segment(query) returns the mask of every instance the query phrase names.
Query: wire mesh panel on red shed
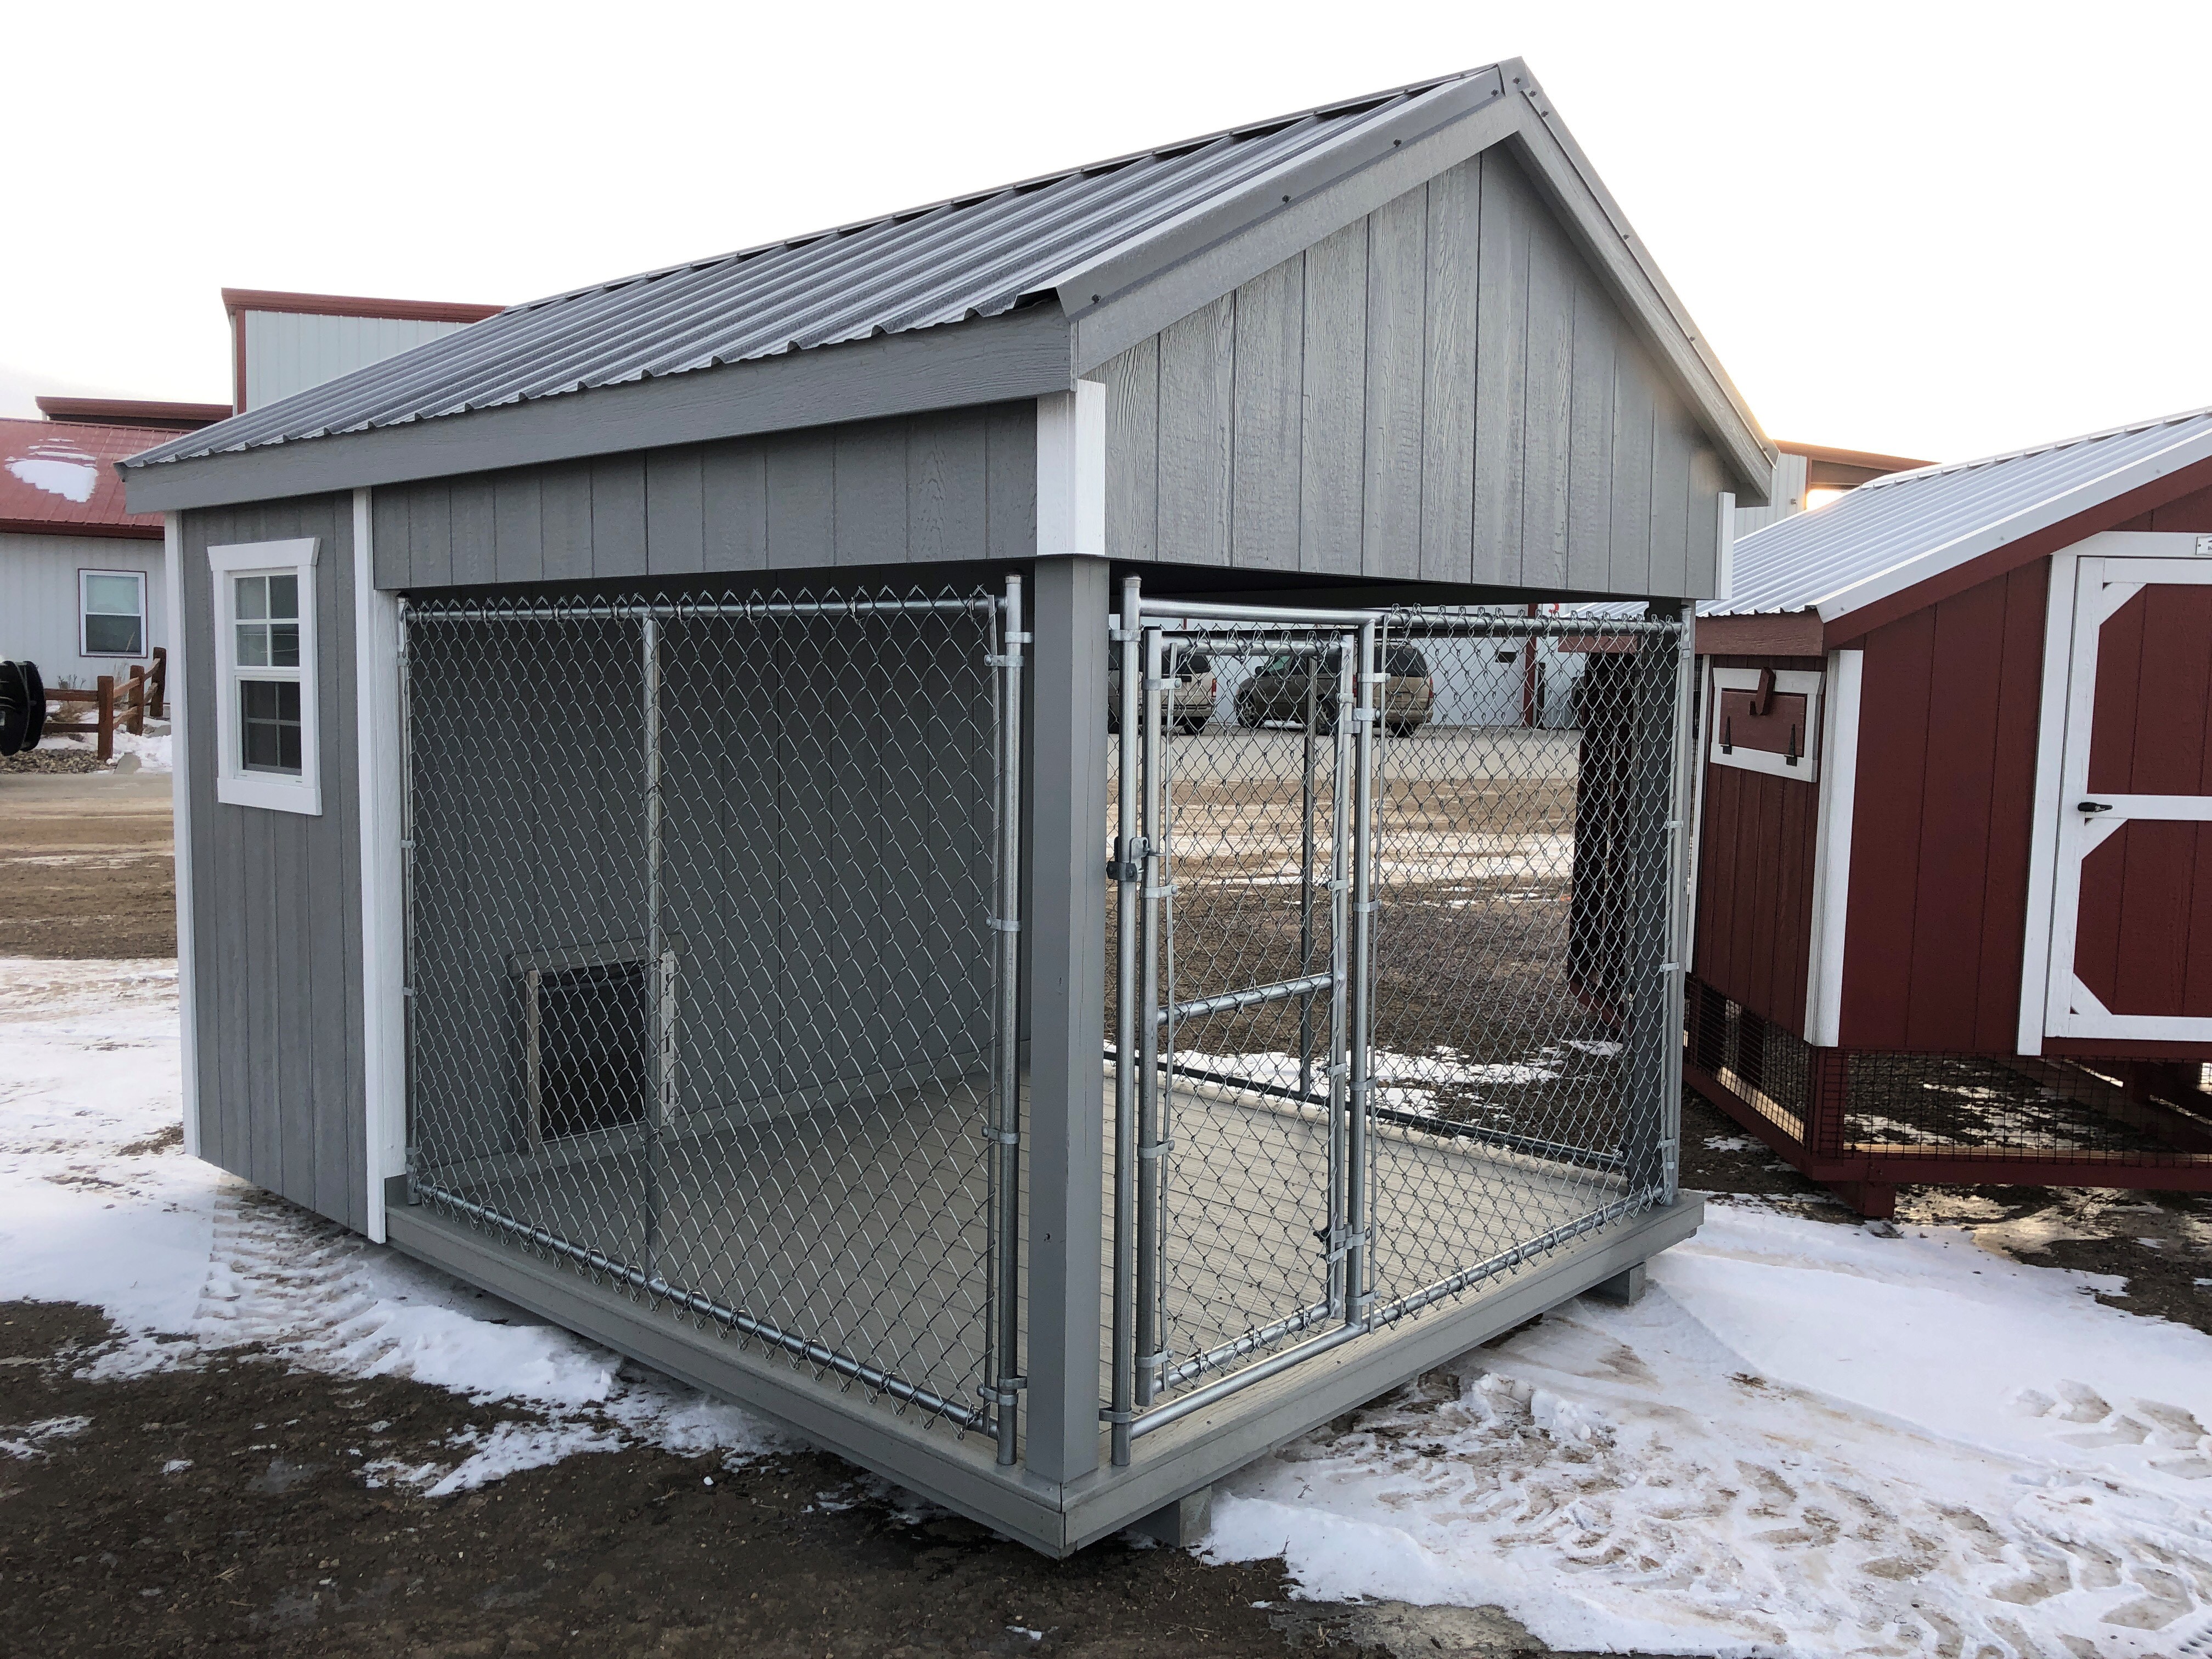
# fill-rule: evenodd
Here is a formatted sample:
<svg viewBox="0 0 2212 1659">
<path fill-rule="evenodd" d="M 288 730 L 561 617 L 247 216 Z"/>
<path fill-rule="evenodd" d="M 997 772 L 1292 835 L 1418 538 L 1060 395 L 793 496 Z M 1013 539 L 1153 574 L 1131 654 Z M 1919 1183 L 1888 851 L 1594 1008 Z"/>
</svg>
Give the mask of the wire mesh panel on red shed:
<svg viewBox="0 0 2212 1659">
<path fill-rule="evenodd" d="M 716 600 L 414 605 L 406 611 L 404 679 L 409 750 L 410 1177 L 412 1198 L 757 1351 L 876 1393 L 909 1415 L 1000 1436 L 1001 1461 L 1013 1457 L 1018 1120 L 1011 1020 L 1018 648 L 1018 584 L 1007 593 L 775 595 Z"/>
</svg>

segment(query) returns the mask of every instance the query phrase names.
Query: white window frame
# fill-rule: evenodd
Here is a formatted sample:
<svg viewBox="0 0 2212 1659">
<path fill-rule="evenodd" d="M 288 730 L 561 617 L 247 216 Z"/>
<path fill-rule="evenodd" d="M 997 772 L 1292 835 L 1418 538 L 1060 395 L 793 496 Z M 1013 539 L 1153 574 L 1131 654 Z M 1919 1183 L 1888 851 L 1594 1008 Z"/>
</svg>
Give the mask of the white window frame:
<svg viewBox="0 0 2212 1659">
<path fill-rule="evenodd" d="M 214 636 L 217 669 L 215 695 L 217 763 L 216 798 L 224 804 L 320 816 L 319 714 L 317 692 L 319 648 L 314 574 L 319 544 L 315 538 L 209 547 L 213 592 Z M 297 669 L 240 668 L 236 661 L 235 578 L 256 574 L 293 575 L 298 579 L 301 662 Z M 237 688 L 242 678 L 295 680 L 301 687 L 301 771 L 297 778 L 245 769 L 242 761 Z"/>
<path fill-rule="evenodd" d="M 1713 693 L 1706 758 L 1714 765 L 1759 772 L 1796 781 L 1817 782 L 1820 776 L 1826 675 L 1821 671 L 1772 670 L 1774 691 L 1804 696 L 1808 701 L 1804 750 L 1796 766 L 1790 766 L 1782 755 L 1737 746 L 1732 752 L 1723 752 L 1722 723 L 1718 714 L 1720 691 L 1757 690 L 1762 669 L 1717 667 L 1712 670 Z"/>
<path fill-rule="evenodd" d="M 146 659 L 150 658 L 150 617 L 149 614 L 149 586 L 145 572 L 138 570 L 78 568 L 79 656 L 90 659 Z M 89 647 L 85 629 L 89 614 L 87 605 L 87 579 L 93 577 L 127 578 L 136 582 L 137 588 L 140 649 L 136 652 L 94 651 Z M 102 617 L 122 613 L 101 612 Z"/>
</svg>

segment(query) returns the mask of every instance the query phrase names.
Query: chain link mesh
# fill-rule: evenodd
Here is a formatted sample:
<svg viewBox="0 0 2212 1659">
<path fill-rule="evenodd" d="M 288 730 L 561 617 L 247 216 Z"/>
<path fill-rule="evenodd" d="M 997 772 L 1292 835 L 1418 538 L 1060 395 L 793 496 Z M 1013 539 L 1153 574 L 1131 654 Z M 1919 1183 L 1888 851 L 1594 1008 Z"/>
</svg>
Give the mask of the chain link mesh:
<svg viewBox="0 0 2212 1659">
<path fill-rule="evenodd" d="M 1410 610 L 1388 614 L 1365 681 L 1340 670 L 1351 640 L 1341 626 L 1171 624 L 1158 684 L 1164 860 L 1156 1008 L 1176 1008 L 1163 1091 L 1156 1282 L 1136 1286 L 1137 1405 L 1207 1384 L 1364 1309 L 1370 1322 L 1410 1316 L 1665 1196 L 1672 1176 L 1669 1068 L 1676 1064 L 1668 955 L 1681 632 L 1673 621 Z M 1353 894 L 1330 890 L 1359 856 L 1357 772 L 1349 732 L 1364 708 L 1375 714 L 1364 1109 L 1346 1052 L 1360 1046 Z M 1109 962 L 1119 957 L 1118 904 L 1109 907 Z"/>
<path fill-rule="evenodd" d="M 2197 1183 L 2212 1169 L 2212 1089 L 2201 1063 L 2114 1056 L 2055 1056 L 1820 1048 L 1693 978 L 1687 1003 L 1687 1058 L 1705 1091 L 1741 1120 L 1755 1116 L 1812 1160 L 1847 1160 L 1869 1179 L 1881 1180 L 1884 1165 L 1910 1164 L 1913 1179 L 1990 1180 L 1991 1164 L 2032 1165 L 2039 1177 L 2094 1183 L 2124 1171 L 2166 1171 L 2172 1181 L 2130 1174 L 2146 1185 Z"/>
<path fill-rule="evenodd" d="M 732 598 L 711 604 L 416 605 L 407 612 L 406 673 L 410 785 L 410 1178 L 416 1200 L 816 1375 L 876 1391 L 913 1416 L 981 1430 L 1000 1371 L 993 1307 L 1005 933 L 995 927 L 1007 725 L 997 601 L 984 593 Z"/>
</svg>

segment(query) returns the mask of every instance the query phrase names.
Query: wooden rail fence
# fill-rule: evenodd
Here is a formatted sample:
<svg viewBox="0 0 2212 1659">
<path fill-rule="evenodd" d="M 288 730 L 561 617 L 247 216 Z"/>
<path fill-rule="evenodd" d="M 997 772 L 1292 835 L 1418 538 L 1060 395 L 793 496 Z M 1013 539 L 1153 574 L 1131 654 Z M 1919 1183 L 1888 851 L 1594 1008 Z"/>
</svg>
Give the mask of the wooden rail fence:
<svg viewBox="0 0 2212 1659">
<path fill-rule="evenodd" d="M 151 653 L 152 669 L 134 664 L 126 679 L 119 682 L 115 675 L 100 675 L 94 690 L 46 689 L 45 695 L 48 704 L 88 706 L 88 718 L 64 721 L 48 717 L 44 728 L 46 732 L 96 733 L 99 758 L 103 762 L 112 759 L 114 735 L 118 726 L 134 735 L 143 735 L 145 720 L 165 717 L 166 648 L 155 647 Z"/>
</svg>

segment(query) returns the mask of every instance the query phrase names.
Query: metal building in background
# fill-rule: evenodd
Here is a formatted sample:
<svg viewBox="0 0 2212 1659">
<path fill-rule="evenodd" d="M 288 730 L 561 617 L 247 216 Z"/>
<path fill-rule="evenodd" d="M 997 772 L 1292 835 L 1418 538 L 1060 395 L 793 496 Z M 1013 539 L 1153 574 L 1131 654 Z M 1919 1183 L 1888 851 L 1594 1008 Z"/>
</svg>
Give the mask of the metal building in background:
<svg viewBox="0 0 2212 1659">
<path fill-rule="evenodd" d="M 130 461 L 131 505 L 167 514 L 182 635 L 179 860 L 189 1146 L 200 1156 L 682 1377 L 1054 1554 L 1139 1521 L 1184 1527 L 1208 1483 L 1260 1453 L 1571 1295 L 1634 1289 L 1644 1260 L 1697 1224 L 1675 1182 L 1692 603 L 1711 593 L 1734 501 L 1763 498 L 1774 455 L 1524 65 L 1513 62 L 516 307 Z"/>
</svg>

